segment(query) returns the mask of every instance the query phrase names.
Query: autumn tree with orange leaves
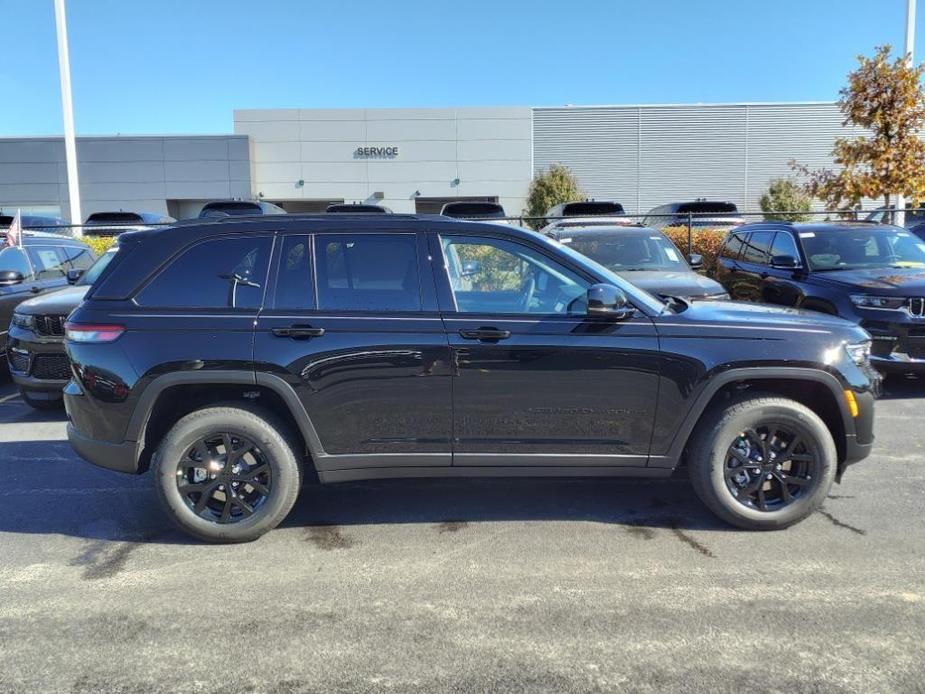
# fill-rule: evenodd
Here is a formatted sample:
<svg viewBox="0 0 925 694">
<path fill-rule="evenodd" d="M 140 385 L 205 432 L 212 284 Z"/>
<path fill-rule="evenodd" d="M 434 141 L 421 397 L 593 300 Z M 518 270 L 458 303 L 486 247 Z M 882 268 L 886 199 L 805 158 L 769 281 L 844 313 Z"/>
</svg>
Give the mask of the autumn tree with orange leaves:
<svg viewBox="0 0 925 694">
<path fill-rule="evenodd" d="M 808 193 L 824 201 L 829 210 L 846 210 L 859 207 L 862 198 L 882 198 L 889 208 L 891 196 L 901 194 L 915 202 L 925 201 L 925 145 L 919 135 L 925 125 L 925 93 L 922 88 L 921 80 L 925 65 L 913 66 L 904 56 L 890 61 L 891 46 L 886 45 L 877 48 L 873 58 L 859 57 L 859 68 L 848 75 L 848 85 L 840 91 L 839 107 L 844 116 L 843 125 L 863 126 L 869 133 L 863 136 L 836 138 L 832 154 L 839 170 L 822 169 L 812 170 L 794 161 L 789 162 L 792 168 L 807 179 L 805 186 Z"/>
</svg>

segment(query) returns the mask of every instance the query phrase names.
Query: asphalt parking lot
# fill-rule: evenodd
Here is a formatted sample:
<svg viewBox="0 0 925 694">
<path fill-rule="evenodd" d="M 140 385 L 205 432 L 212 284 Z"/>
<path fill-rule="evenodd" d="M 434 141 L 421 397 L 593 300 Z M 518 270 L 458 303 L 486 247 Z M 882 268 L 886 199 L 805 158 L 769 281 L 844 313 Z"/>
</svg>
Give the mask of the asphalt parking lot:
<svg viewBox="0 0 925 694">
<path fill-rule="evenodd" d="M 789 531 L 759 534 L 731 530 L 713 519 L 680 481 L 446 481 L 367 483 L 306 489 L 286 525 L 249 546 L 202 546 L 173 530 L 156 505 L 149 480 L 100 471 L 76 459 L 66 442 L 63 414 L 35 414 L 16 397 L 9 383 L 0 389 L 0 692 L 38 691 L 73 692 L 200 692 L 679 691 L 925 692 L 925 382 L 896 382 L 878 408 L 876 455 L 849 471 L 842 485 L 834 487 L 823 512 Z"/>
</svg>

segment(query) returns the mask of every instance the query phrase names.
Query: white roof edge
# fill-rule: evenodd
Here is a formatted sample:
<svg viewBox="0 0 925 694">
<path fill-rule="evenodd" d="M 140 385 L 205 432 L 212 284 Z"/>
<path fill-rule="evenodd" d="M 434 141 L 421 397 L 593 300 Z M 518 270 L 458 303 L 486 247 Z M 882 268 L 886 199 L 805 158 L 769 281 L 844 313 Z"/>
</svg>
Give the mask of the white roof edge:
<svg viewBox="0 0 925 694">
<path fill-rule="evenodd" d="M 174 138 L 178 139 L 187 138 L 219 138 L 238 137 L 245 138 L 249 135 L 229 132 L 227 133 L 162 133 L 158 134 L 144 133 L 91 134 L 78 134 L 76 139 L 133 139 Z M 0 141 L 19 140 L 47 140 L 52 141 L 63 140 L 64 136 L 60 135 L 30 135 L 0 136 Z"/>
<path fill-rule="evenodd" d="M 672 108 L 750 106 L 803 106 L 836 105 L 838 101 L 771 101 L 769 102 L 717 102 L 663 103 L 627 104 L 576 104 L 533 106 L 533 110 L 574 109 L 593 109 L 610 108 L 614 109 L 631 108 Z"/>
</svg>

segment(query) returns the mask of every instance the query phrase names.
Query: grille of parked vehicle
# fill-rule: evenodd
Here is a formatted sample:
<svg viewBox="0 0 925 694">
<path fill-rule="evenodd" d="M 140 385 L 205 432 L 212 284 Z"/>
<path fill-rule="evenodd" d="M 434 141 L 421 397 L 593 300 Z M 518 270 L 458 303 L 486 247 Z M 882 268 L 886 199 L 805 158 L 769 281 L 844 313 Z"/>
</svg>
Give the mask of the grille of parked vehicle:
<svg viewBox="0 0 925 694">
<path fill-rule="evenodd" d="M 37 335 L 43 336 L 64 337 L 64 324 L 66 320 L 66 316 L 60 315 L 38 315 L 34 317 L 34 328 Z"/>
<path fill-rule="evenodd" d="M 909 299 L 909 312 L 913 315 L 919 317 L 925 317 L 925 298 L 919 297 L 914 297 Z"/>
<path fill-rule="evenodd" d="M 33 357 L 32 372 L 32 376 L 39 379 L 60 380 L 65 380 L 69 378 L 71 374 L 69 361 L 66 355 L 62 354 L 38 354 Z"/>
</svg>

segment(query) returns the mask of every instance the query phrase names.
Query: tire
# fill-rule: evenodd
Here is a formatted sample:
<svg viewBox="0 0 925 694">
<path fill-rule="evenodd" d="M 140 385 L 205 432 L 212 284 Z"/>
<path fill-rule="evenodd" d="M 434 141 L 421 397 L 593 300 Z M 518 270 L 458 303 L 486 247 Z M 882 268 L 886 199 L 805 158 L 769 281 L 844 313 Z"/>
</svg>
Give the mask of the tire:
<svg viewBox="0 0 925 694">
<path fill-rule="evenodd" d="M 804 520 L 822 505 L 834 480 L 837 467 L 837 453 L 831 434 L 823 421 L 807 407 L 790 399 L 764 394 L 750 393 L 717 406 L 702 418 L 688 448 L 689 472 L 694 491 L 709 509 L 727 523 L 749 530 L 772 530 L 785 528 Z M 751 445 L 756 432 L 759 438 L 775 437 L 768 448 L 769 455 L 763 456 L 760 445 Z M 794 439 L 793 462 L 788 459 L 786 445 L 775 447 L 773 441 L 786 441 Z M 764 509 L 758 507 L 773 496 L 779 500 L 779 504 L 765 503 Z M 748 492 L 757 484 L 754 493 L 758 500 L 753 502 Z M 747 457 L 748 467 L 739 460 Z M 771 435 L 772 426 L 780 433 Z M 743 456 L 744 449 L 751 451 L 749 455 Z M 753 458 L 763 463 L 752 463 Z M 785 503 L 785 494 L 791 498 Z M 781 465 L 791 469 L 781 470 Z"/>
<path fill-rule="evenodd" d="M 43 411 L 51 411 L 63 409 L 64 405 L 63 396 L 48 398 L 34 398 L 29 395 L 29 391 L 24 389 L 20 388 L 20 395 L 23 401 L 30 407 L 36 410 Z"/>
<path fill-rule="evenodd" d="M 201 540 L 217 543 L 252 542 L 278 525 L 288 514 L 296 501 L 301 484 L 299 448 L 284 425 L 271 413 L 252 407 L 234 405 L 210 407 L 194 411 L 181 419 L 171 428 L 154 454 L 152 467 L 159 498 L 167 514 L 181 530 Z M 243 514 L 248 505 L 242 506 L 237 500 L 253 503 L 245 498 L 248 494 L 257 495 L 248 482 L 235 482 L 228 462 L 227 448 L 216 443 L 223 435 L 229 435 L 233 454 L 251 444 L 253 448 L 248 456 L 238 459 L 253 469 L 266 468 L 267 472 L 253 483 L 269 490 L 258 503 L 254 502 L 250 514 Z M 203 460 L 202 450 L 208 452 L 210 461 L 219 467 L 224 454 L 224 468 L 217 473 L 204 462 L 200 465 L 190 461 Z M 200 488 L 211 490 L 205 507 L 196 512 L 205 493 L 184 494 L 183 489 Z M 235 503 L 229 502 L 228 491 L 233 483 L 241 494 L 230 493 Z M 234 515 L 223 521 L 228 506 Z M 218 475 L 201 480 L 201 476 L 211 472 Z M 226 485 L 214 487 L 224 480 Z"/>
</svg>

